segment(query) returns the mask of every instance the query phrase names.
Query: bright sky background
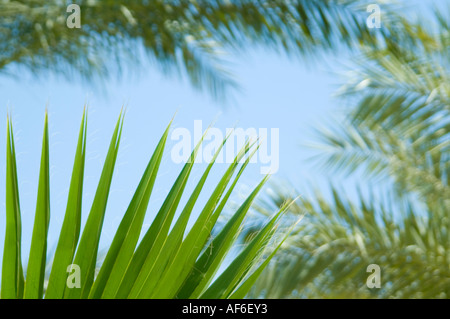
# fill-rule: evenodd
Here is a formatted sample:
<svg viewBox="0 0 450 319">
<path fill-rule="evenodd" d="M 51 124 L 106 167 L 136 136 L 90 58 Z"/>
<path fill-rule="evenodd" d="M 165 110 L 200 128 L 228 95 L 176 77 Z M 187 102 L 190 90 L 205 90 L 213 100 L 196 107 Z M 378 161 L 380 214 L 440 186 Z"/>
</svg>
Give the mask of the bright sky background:
<svg viewBox="0 0 450 319">
<path fill-rule="evenodd" d="M 236 126 L 244 128 L 280 128 L 280 168 L 271 181 L 287 180 L 299 190 L 306 191 L 312 181 L 319 186 L 326 185 L 325 172 L 306 160 L 313 153 L 302 145 L 313 140 L 312 130 L 321 125 L 334 114 L 341 105 L 332 96 L 341 82 L 336 73 L 341 69 L 337 66 L 348 58 L 342 53 L 338 59 L 330 54 L 323 63 L 311 65 L 304 61 L 292 59 L 259 49 L 240 57 L 231 57 L 233 64 L 231 68 L 243 90 L 235 94 L 235 102 L 224 106 L 214 102 L 207 93 L 194 91 L 187 81 L 166 77 L 153 68 L 144 68 L 139 76 L 126 77 L 118 81 L 108 81 L 104 90 L 76 81 L 66 81 L 59 77 L 45 76 L 36 79 L 25 73 L 18 74 L 16 79 L 0 75 L 0 118 L 4 119 L 0 133 L 0 252 L 2 256 L 5 221 L 5 184 L 6 114 L 7 108 L 11 110 L 15 133 L 22 220 L 22 259 L 25 266 L 28 258 L 36 202 L 44 113 L 47 103 L 49 112 L 51 179 L 51 216 L 49 236 L 49 250 L 55 249 L 64 215 L 79 126 L 85 102 L 89 105 L 87 150 L 83 207 L 83 221 L 85 221 L 91 205 L 111 135 L 122 106 L 127 106 L 123 135 L 105 219 L 101 247 L 110 242 L 160 136 L 171 119 L 176 112 L 173 128 L 184 127 L 193 130 L 194 120 L 203 120 L 204 126 L 217 119 L 215 126 L 223 130 Z M 149 224 L 183 165 L 171 162 L 170 151 L 175 142 L 169 139 L 145 222 Z M 259 164 L 252 164 L 241 180 L 238 193 L 245 194 L 249 187 L 253 187 L 263 176 L 259 174 Z M 199 165 L 194 169 L 191 182 L 187 188 L 186 198 L 201 174 L 203 166 Z M 218 163 L 208 185 L 214 185 L 227 165 Z M 433 1 L 413 1 L 418 4 L 415 13 Z M 350 189 L 354 183 L 347 181 L 342 186 Z M 195 208 L 201 207 L 202 201 Z"/>
</svg>

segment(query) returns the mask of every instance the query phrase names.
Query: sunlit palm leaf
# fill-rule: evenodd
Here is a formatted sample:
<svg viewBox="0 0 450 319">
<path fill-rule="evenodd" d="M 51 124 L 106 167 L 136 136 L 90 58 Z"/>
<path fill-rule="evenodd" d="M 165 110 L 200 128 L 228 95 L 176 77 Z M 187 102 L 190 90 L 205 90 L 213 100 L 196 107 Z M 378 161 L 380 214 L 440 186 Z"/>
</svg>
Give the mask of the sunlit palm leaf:
<svg viewBox="0 0 450 319">
<path fill-rule="evenodd" d="M 30 251 L 30 256 L 28 262 L 24 294 L 24 298 L 29 298 L 34 299 L 43 297 L 45 271 L 47 252 L 47 236 L 50 217 L 50 194 L 49 171 L 48 116 L 46 111 L 45 117 L 44 130 L 42 146 L 42 150 L 37 202 L 35 220 Z"/>
<path fill-rule="evenodd" d="M 24 282 L 23 271 L 21 257 L 21 222 L 19 196 L 17 176 L 16 161 L 14 142 L 11 120 L 8 115 L 7 124 L 6 179 L 6 225 L 4 247 L 2 270 L 2 276 L 1 297 L 6 299 L 15 298 L 22 298 L 23 294 Z"/>
<path fill-rule="evenodd" d="M 82 201 L 84 172 L 86 141 L 87 119 L 86 111 L 84 111 L 80 128 L 75 158 L 69 190 L 66 211 L 56 250 L 54 254 L 51 271 L 45 297 L 54 299 L 63 297 L 66 285 L 67 273 L 67 269 L 68 265 L 72 264 L 78 242 L 80 232 Z"/>
<path fill-rule="evenodd" d="M 7 189 L 7 227 L 3 265 L 1 298 L 22 298 L 25 284 L 25 298 L 147 298 L 175 298 L 183 291 L 188 299 L 212 295 L 221 298 L 245 294 L 267 263 L 260 261 L 262 251 L 268 251 L 270 260 L 279 245 L 273 238 L 276 224 L 287 208 L 279 209 L 263 229 L 218 278 L 211 283 L 213 277 L 221 267 L 242 228 L 243 221 L 251 204 L 265 182 L 267 177 L 258 185 L 234 216 L 216 237 L 211 238 L 219 217 L 245 168 L 256 150 L 251 142 L 246 143 L 222 177 L 190 229 L 186 228 L 189 219 L 214 162 L 209 164 L 180 215 L 175 219 L 177 208 L 183 194 L 198 151 L 202 141 L 195 147 L 189 160 L 184 166 L 143 239 L 138 243 L 145 215 L 168 135 L 170 125 L 163 134 L 151 158 L 97 275 L 95 269 L 97 264 L 100 237 L 122 129 L 123 119 L 122 112 L 117 121 L 93 203 L 79 242 L 81 214 L 81 202 L 86 140 L 86 113 L 83 114 L 68 199 L 68 204 L 46 291 L 44 281 L 49 210 L 49 191 L 48 124 L 46 115 L 45 121 L 36 217 L 27 275 L 30 274 L 30 281 L 24 281 L 20 257 L 20 216 L 14 146 L 11 123 L 8 116 Z M 68 272 L 73 272 L 72 264 L 78 266 L 80 287 L 68 285 Z M 200 273 L 193 269 L 202 264 Z M 219 155 L 221 147 L 215 153 L 214 160 Z M 217 245 L 209 248 L 208 243 Z M 240 164 L 246 155 L 246 162 Z"/>
</svg>

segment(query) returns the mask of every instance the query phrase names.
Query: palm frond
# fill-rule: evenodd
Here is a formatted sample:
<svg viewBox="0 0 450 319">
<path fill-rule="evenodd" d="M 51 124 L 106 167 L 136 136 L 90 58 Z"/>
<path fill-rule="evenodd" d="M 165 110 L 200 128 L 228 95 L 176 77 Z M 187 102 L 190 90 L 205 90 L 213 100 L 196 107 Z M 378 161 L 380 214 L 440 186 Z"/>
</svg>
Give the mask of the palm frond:
<svg viewBox="0 0 450 319">
<path fill-rule="evenodd" d="M 203 138 L 194 149 L 189 160 L 184 166 L 148 230 L 139 243 L 145 216 L 168 135 L 170 124 L 160 139 L 103 260 L 97 275 L 100 239 L 122 131 L 123 117 L 122 112 L 115 127 L 92 205 L 84 228 L 80 231 L 82 193 L 86 144 L 87 114 L 83 113 L 68 198 L 68 204 L 48 282 L 44 278 L 46 272 L 47 240 L 50 207 L 49 196 L 49 140 L 47 115 L 45 121 L 35 225 L 27 272 L 24 278 L 21 259 L 21 224 L 13 132 L 9 117 L 7 124 L 7 216 L 5 245 L 3 259 L 1 297 L 6 298 L 106 298 L 175 298 L 181 295 L 185 298 L 228 298 L 237 294 L 244 297 L 268 262 L 261 262 L 262 251 L 268 252 L 271 259 L 280 244 L 274 238 L 276 226 L 288 206 L 282 207 L 269 217 L 266 225 L 218 277 L 213 277 L 218 273 L 241 231 L 244 219 L 256 196 L 269 177 L 264 178 L 243 203 L 234 215 L 217 235 L 217 221 L 237 183 L 255 151 L 254 144 L 247 143 L 237 155 L 234 161 L 225 172 L 208 200 L 194 220 L 194 225 L 188 229 L 188 221 L 215 161 L 209 164 L 179 216 L 175 217 Z M 78 278 L 73 285 L 69 281 L 74 274 L 68 274 L 78 269 Z M 215 153 L 214 160 L 219 155 L 220 147 Z M 247 155 L 245 162 L 240 161 Z"/>
<path fill-rule="evenodd" d="M 403 30 L 397 26 L 396 32 L 390 25 L 395 25 L 394 8 L 385 3 L 383 9 L 383 18 L 386 23 L 383 29 L 371 29 L 366 25 L 368 0 L 327 0 L 227 1 L 223 0 L 171 1 L 156 0 L 152 1 L 136 0 L 119 3 L 115 1 L 80 1 L 82 28 L 70 30 L 66 25 L 66 3 L 59 1 L 34 0 L 25 2 L 13 1 L 0 2 L 0 70 L 7 73 L 12 65 L 21 66 L 37 74 L 47 71 L 54 71 L 71 79 L 76 73 L 86 79 L 103 78 L 122 70 L 125 64 L 142 65 L 144 53 L 168 75 L 184 71 L 195 87 L 208 89 L 214 96 L 223 97 L 226 89 L 237 85 L 226 69 L 225 60 L 219 56 L 220 51 L 240 51 L 251 46 L 261 46 L 279 51 L 316 58 L 322 50 L 330 51 L 343 46 L 355 47 L 362 43 L 369 45 L 378 45 L 381 39 L 393 36 L 386 31 L 396 34 Z M 110 69 L 114 60 L 116 69 Z"/>
<path fill-rule="evenodd" d="M 258 281 L 252 292 L 252 297 L 281 298 L 297 297 L 306 298 L 448 298 L 450 291 L 450 258 L 448 230 L 450 226 L 443 206 L 433 211 L 418 211 L 410 206 L 393 202 L 391 198 L 375 201 L 372 195 L 369 202 L 361 196 L 355 200 L 350 200 L 343 191 L 333 188 L 331 199 L 322 197 L 320 193 L 315 194 L 313 199 L 304 199 L 295 210 L 305 213 L 304 221 L 270 264 Z M 368 276 L 367 267 L 370 263 L 381 266 L 381 289 L 369 289 L 366 284 Z"/>
<path fill-rule="evenodd" d="M 319 131 L 321 152 L 318 156 L 328 169 L 354 174 L 367 180 L 375 176 L 389 178 L 381 184 L 384 188 L 380 196 L 369 182 L 365 186 L 366 196 L 360 193 L 349 198 L 341 188 L 331 186 L 331 194 L 325 197 L 324 190 L 304 199 L 291 214 L 305 213 L 305 219 L 265 271 L 252 292 L 252 296 L 279 297 L 340 298 L 448 298 L 450 291 L 449 211 L 450 203 L 450 142 L 450 100 L 448 48 L 448 19 L 439 16 L 435 24 L 437 32 L 433 33 L 421 24 L 407 25 L 406 33 L 411 32 L 410 41 L 386 42 L 385 46 L 377 48 L 365 48 L 349 81 L 340 92 L 353 109 L 338 126 L 335 122 L 326 130 Z M 371 289 L 365 284 L 368 278 L 367 267 L 375 263 L 381 267 L 381 288 Z M 291 195 L 280 188 L 257 208 L 262 211 L 276 206 Z M 396 192 L 391 192 L 391 184 Z"/>
</svg>

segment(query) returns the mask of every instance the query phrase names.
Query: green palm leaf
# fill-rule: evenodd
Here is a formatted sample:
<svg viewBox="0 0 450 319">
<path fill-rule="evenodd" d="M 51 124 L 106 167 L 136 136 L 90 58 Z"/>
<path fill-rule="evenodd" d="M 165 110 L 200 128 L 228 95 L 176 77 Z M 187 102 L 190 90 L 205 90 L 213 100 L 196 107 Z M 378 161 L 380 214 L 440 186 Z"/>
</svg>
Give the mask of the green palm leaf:
<svg viewBox="0 0 450 319">
<path fill-rule="evenodd" d="M 67 275 L 67 269 L 68 265 L 72 264 L 79 237 L 81 220 L 82 198 L 84 172 L 86 141 L 87 119 L 86 111 L 84 111 L 80 128 L 75 158 L 68 196 L 66 211 L 56 250 L 54 255 L 53 262 L 45 297 L 54 299 L 63 297 L 66 285 Z"/>
<path fill-rule="evenodd" d="M 139 185 L 117 231 L 109 250 L 104 260 L 90 295 L 91 298 L 97 298 L 101 297 L 104 290 L 110 293 L 113 297 L 117 289 L 122 280 L 137 243 L 150 197 L 155 181 L 157 173 L 162 157 L 170 126 L 169 125 L 162 137 L 150 161 Z"/>
<path fill-rule="evenodd" d="M 186 293 L 189 298 L 203 297 L 204 292 L 214 293 L 217 298 L 227 298 L 237 289 L 239 295 L 243 295 L 268 262 L 260 262 L 262 251 L 269 251 L 270 260 L 279 245 L 272 246 L 276 223 L 286 210 L 281 209 L 267 224 L 263 231 L 240 253 L 238 258 L 211 284 L 212 279 L 223 263 L 241 231 L 243 222 L 251 204 L 267 179 L 267 177 L 257 186 L 240 208 L 215 238 L 211 238 L 219 217 L 244 170 L 257 149 L 248 141 L 225 172 L 200 212 L 191 228 L 187 228 L 188 222 L 214 162 L 209 164 L 179 216 L 175 219 L 178 206 L 195 162 L 195 158 L 203 139 L 195 147 L 189 160 L 184 166 L 148 230 L 139 243 L 144 218 L 155 182 L 169 132 L 170 124 L 160 139 L 103 261 L 99 273 L 95 275 L 101 233 L 123 125 L 122 112 L 117 121 L 93 203 L 79 242 L 82 196 L 86 141 L 87 116 L 84 111 L 82 119 L 68 197 L 68 204 L 47 287 L 45 285 L 45 266 L 47 250 L 47 237 L 50 207 L 49 190 L 49 140 L 47 114 L 45 120 L 35 224 L 26 281 L 23 276 L 20 255 L 20 213 L 12 127 L 8 116 L 7 153 L 7 228 L 3 264 L 1 297 L 7 298 L 174 298 Z M 73 275 L 78 275 L 79 285 L 68 284 Z M 226 138 L 213 156 L 215 160 L 226 142 Z M 241 161 L 246 155 L 246 161 L 240 165 Z M 200 274 L 195 267 L 200 267 Z"/>
<path fill-rule="evenodd" d="M 74 264 L 78 265 L 83 271 L 81 277 L 81 289 L 76 289 L 66 290 L 65 297 L 72 298 L 87 297 L 91 288 L 94 279 L 95 267 L 97 259 L 98 246 L 99 242 L 111 183 L 121 135 L 123 118 L 121 113 L 116 125 L 111 141 L 98 186 L 90 212 L 80 240 L 74 260 Z"/>
<path fill-rule="evenodd" d="M 34 299 L 43 297 L 43 288 L 45 273 L 47 246 L 47 236 L 50 217 L 50 194 L 49 171 L 48 116 L 47 111 L 45 117 L 44 130 L 42 146 L 41 164 L 40 171 L 36 212 L 35 220 L 30 251 L 30 256 L 28 262 L 24 298 L 29 298 Z"/>
<path fill-rule="evenodd" d="M 15 298 L 22 298 L 23 294 L 24 282 L 23 271 L 21 259 L 21 223 L 20 208 L 18 186 L 14 140 L 11 121 L 8 115 L 7 124 L 7 144 L 6 161 L 7 165 L 6 170 L 6 224 L 2 271 L 2 278 L 1 297 L 6 299 Z"/>
</svg>

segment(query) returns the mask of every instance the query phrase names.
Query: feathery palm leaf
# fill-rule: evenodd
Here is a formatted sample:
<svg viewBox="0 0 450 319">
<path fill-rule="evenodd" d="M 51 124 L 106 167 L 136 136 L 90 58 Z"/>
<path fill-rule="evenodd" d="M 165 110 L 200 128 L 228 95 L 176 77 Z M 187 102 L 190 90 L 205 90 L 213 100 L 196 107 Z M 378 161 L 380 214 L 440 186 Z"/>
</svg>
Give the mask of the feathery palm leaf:
<svg viewBox="0 0 450 319">
<path fill-rule="evenodd" d="M 340 125 L 334 125 L 326 131 L 320 131 L 322 152 L 319 156 L 327 167 L 353 174 L 364 170 L 369 181 L 374 176 L 390 177 L 383 181 L 386 193 L 380 198 L 368 183 L 369 196 L 358 195 L 349 199 L 341 188 L 332 188 L 331 197 L 317 192 L 312 199 L 305 199 L 290 214 L 305 213 L 305 224 L 301 225 L 266 270 L 253 291 L 253 296 L 279 297 L 422 298 L 450 298 L 450 226 L 449 221 L 450 193 L 450 92 L 449 41 L 448 20 L 439 15 L 435 25 L 438 33 L 433 33 L 420 24 L 411 29 L 414 40 L 404 41 L 381 48 L 366 48 L 350 81 L 340 92 L 351 105 L 356 105 Z M 382 285 L 380 289 L 370 289 L 365 285 L 369 275 L 366 270 L 369 264 L 378 264 L 381 269 Z M 259 210 L 264 212 L 270 207 L 276 206 L 291 195 L 281 189 L 264 203 L 259 205 Z M 396 192 L 389 192 L 391 181 Z"/>
<path fill-rule="evenodd" d="M 253 44 L 291 53 L 299 53 L 310 57 L 321 50 L 335 50 L 343 45 L 352 47 L 360 43 L 375 45 L 379 40 L 401 32 L 402 28 L 395 27 L 394 12 L 387 3 L 383 6 L 384 29 L 371 29 L 366 25 L 368 0 L 302 0 L 252 1 L 246 0 L 232 1 L 218 0 L 174 1 L 156 0 L 150 1 L 136 0 L 123 2 L 111 1 L 77 1 L 81 9 L 81 29 L 69 29 L 66 25 L 66 2 L 34 0 L 30 1 L 0 1 L 0 71 L 7 72 L 10 65 L 23 66 L 36 73 L 46 69 L 72 77 L 73 71 L 88 79 L 98 75 L 102 77 L 111 75 L 110 62 L 114 60 L 119 72 L 123 67 L 125 61 L 140 65 L 144 54 L 161 67 L 165 74 L 176 72 L 186 72 L 192 84 L 199 88 L 206 88 L 217 96 L 222 96 L 226 88 L 237 84 L 226 71 L 224 62 L 219 53 L 222 49 L 241 50 Z"/>
<path fill-rule="evenodd" d="M 390 198 L 374 202 L 374 195 L 368 201 L 361 195 L 358 201 L 349 199 L 342 190 L 332 188 L 332 199 L 327 199 L 317 192 L 311 200 L 304 199 L 289 213 L 294 214 L 305 213 L 304 221 L 276 255 L 252 291 L 251 296 L 260 296 L 272 298 L 300 297 L 317 298 L 448 298 L 450 293 L 450 237 L 448 231 L 450 227 L 448 213 L 443 205 L 433 211 L 418 211 L 407 203 L 397 204 Z M 368 277 L 367 267 L 372 264 L 380 265 L 381 272 L 381 289 L 370 289 L 365 285 Z M 276 198 L 286 197 L 286 193 L 280 193 Z M 275 206 L 270 201 L 265 204 Z"/>
</svg>

